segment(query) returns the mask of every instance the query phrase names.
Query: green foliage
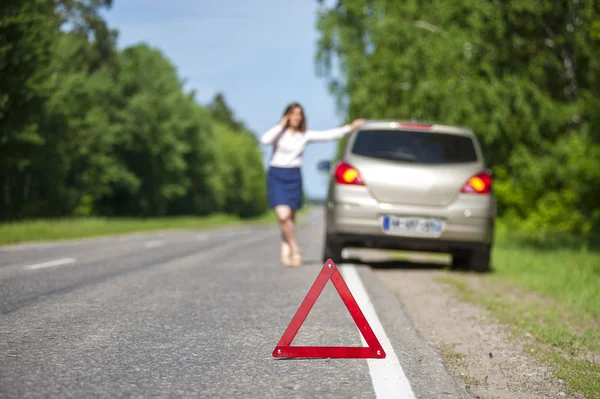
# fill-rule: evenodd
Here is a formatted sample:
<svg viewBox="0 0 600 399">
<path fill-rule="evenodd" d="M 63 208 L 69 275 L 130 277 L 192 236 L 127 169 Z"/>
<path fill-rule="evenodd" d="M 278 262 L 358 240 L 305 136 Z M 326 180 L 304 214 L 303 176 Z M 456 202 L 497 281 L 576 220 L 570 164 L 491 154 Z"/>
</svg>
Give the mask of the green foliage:
<svg viewBox="0 0 600 399">
<path fill-rule="evenodd" d="M 53 13 L 52 5 L 43 0 L 7 0 L 0 8 L 0 78 L 0 193 L 2 200 L 0 207 L 0 217 L 18 213 L 19 193 L 17 187 L 11 182 L 11 177 L 20 174 L 35 161 L 30 153 L 45 143 L 40 133 L 38 125 L 47 93 L 47 82 L 51 75 L 49 65 L 51 58 L 51 44 L 55 36 L 56 24 L 52 17 Z M 21 191 L 28 188 L 20 186 Z"/>
<path fill-rule="evenodd" d="M 597 37 L 600 4 L 594 1 L 539 3 L 520 0 L 456 0 L 444 1 L 339 0 L 332 7 L 321 4 L 317 26 L 320 34 L 317 58 L 318 73 L 326 78 L 341 110 L 347 114 L 348 120 L 356 118 L 416 119 L 467 126 L 473 129 L 480 139 L 486 158 L 494 172 L 500 212 L 525 231 L 541 239 L 557 233 L 587 236 L 600 229 L 599 177 L 600 113 L 600 41 L 589 39 Z"/>
<path fill-rule="evenodd" d="M 221 184 L 228 188 L 224 193 L 224 211 L 233 214 L 243 217 L 248 217 L 261 212 L 267 207 L 266 190 L 266 183 L 261 155 L 255 151 L 255 143 L 253 138 L 246 134 L 240 134 L 223 125 L 216 125 L 215 133 L 222 156 L 215 165 L 218 173 L 221 177 Z"/>
<path fill-rule="evenodd" d="M 10 2 L 0 15 L 0 72 L 4 78 L 0 84 L 0 220 L 48 217 L 81 216 L 128 216 L 145 217 L 188 214 L 206 215 L 217 212 L 229 212 L 244 218 L 263 214 L 267 207 L 264 191 L 264 170 L 255 138 L 235 117 L 221 93 L 207 110 L 196 102 L 192 93 L 186 93 L 173 65 L 157 50 L 142 43 L 119 51 L 115 45 L 116 32 L 108 28 L 100 13 L 101 8 L 111 6 L 111 0 L 62 0 L 52 3 L 41 1 Z"/>
<path fill-rule="evenodd" d="M 244 124 L 236 119 L 225 98 L 222 92 L 218 92 L 215 96 L 211 102 L 211 103 L 206 106 L 214 120 L 226 125 L 232 129 L 241 132 L 247 130 Z"/>
</svg>

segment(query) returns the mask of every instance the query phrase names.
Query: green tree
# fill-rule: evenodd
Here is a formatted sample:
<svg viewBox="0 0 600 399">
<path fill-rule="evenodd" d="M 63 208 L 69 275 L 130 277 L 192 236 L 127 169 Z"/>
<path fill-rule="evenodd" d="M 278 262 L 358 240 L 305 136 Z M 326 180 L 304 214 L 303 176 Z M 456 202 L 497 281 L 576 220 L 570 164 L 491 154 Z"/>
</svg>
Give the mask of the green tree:
<svg viewBox="0 0 600 399">
<path fill-rule="evenodd" d="M 100 13 L 102 9 L 110 9 L 113 2 L 112 0 L 55 0 L 56 8 L 56 12 L 61 26 L 69 25 L 70 32 L 90 39 L 91 46 L 87 48 L 82 48 L 80 53 L 74 57 L 86 59 L 86 69 L 92 71 L 108 63 L 115 63 L 117 55 L 115 43 L 118 34 L 116 30 L 110 29 Z"/>
<path fill-rule="evenodd" d="M 29 196 L 29 189 L 32 183 L 31 179 L 27 174 L 27 169 L 32 165 L 31 151 L 45 142 L 38 132 L 38 125 L 47 95 L 47 83 L 52 71 L 49 66 L 52 55 L 52 45 L 57 27 L 52 3 L 42 0 L 6 0 L 0 8 L 0 84 L 0 219 L 19 217 L 21 210 L 20 203 Z"/>
<path fill-rule="evenodd" d="M 219 122 L 229 127 L 235 131 L 241 132 L 247 129 L 244 124 L 236 119 L 232 110 L 227 102 L 223 93 L 220 92 L 215 95 L 213 100 L 206 106 L 214 120 Z"/>
<path fill-rule="evenodd" d="M 61 107 L 66 103 L 65 86 L 77 82 L 71 88 L 81 95 L 86 95 L 89 83 L 81 73 L 89 70 L 88 65 L 81 62 L 82 54 L 95 54 L 99 69 L 102 60 L 108 56 L 110 52 L 99 53 L 97 44 L 104 40 L 104 48 L 114 51 L 111 34 L 99 15 L 99 8 L 110 6 L 110 2 L 62 0 L 53 2 L 42 0 L 23 1 L 9 0 L 0 7 L 0 73 L 3 77 L 0 87 L 0 179 L 2 186 L 2 205 L 0 209 L 0 220 L 36 216 L 62 215 L 78 202 L 78 197 L 68 186 L 81 183 L 76 178 L 70 183 L 64 181 L 69 179 L 68 167 L 72 160 L 69 144 L 71 129 L 64 129 L 70 123 L 80 123 L 67 119 L 78 111 Z M 60 62 L 61 53 L 65 53 L 65 46 L 75 46 L 75 42 L 66 45 L 63 39 L 66 23 L 71 29 L 70 39 L 77 34 L 80 38 L 77 49 L 66 62 Z M 67 79 L 67 66 L 77 73 Z M 91 43 L 88 36 L 96 37 Z M 75 100 L 71 105 L 80 106 Z M 98 125 L 90 120 L 91 125 Z"/>
<path fill-rule="evenodd" d="M 161 53 L 144 45 L 137 45 L 126 49 L 121 54 L 119 79 L 118 84 L 120 92 L 115 128 L 117 132 L 116 152 L 139 182 L 139 186 L 120 187 L 119 195 L 126 197 L 120 199 L 118 214 L 137 214 L 145 216 L 161 216 L 167 214 L 169 202 L 186 195 L 186 168 L 185 155 L 189 150 L 189 145 L 183 140 L 188 122 L 184 114 L 188 100 L 182 92 L 182 85 L 176 74 L 175 69 Z"/>
<path fill-rule="evenodd" d="M 249 134 L 240 134 L 224 125 L 217 123 L 215 127 L 215 136 L 218 141 L 220 158 L 215 166 L 225 190 L 224 212 L 233 214 L 243 217 L 249 217 L 261 214 L 267 209 L 266 187 L 265 172 L 263 166 L 261 153 L 259 152 L 254 139 Z"/>
<path fill-rule="evenodd" d="M 124 185 L 135 187 L 139 184 L 134 175 L 127 170 L 114 151 L 114 147 L 118 137 L 115 130 L 116 109 L 115 105 L 120 97 L 114 77 L 115 69 L 108 64 L 92 72 L 88 72 L 86 59 L 76 57 L 92 45 L 86 38 L 76 33 L 63 34 L 57 45 L 53 65 L 55 77 L 52 81 L 52 93 L 46 105 L 43 129 L 47 145 L 39 151 L 39 165 L 52 164 L 52 168 L 37 168 L 36 173 L 36 180 L 43 183 L 39 197 L 48 203 L 39 209 L 46 215 L 61 215 L 65 214 L 90 215 L 97 213 L 96 204 L 102 197 L 110 194 L 112 186 L 118 182 Z"/>
<path fill-rule="evenodd" d="M 218 171 L 217 165 L 222 154 L 218 142 L 215 137 L 215 126 L 208 112 L 194 101 L 193 97 L 189 97 L 189 100 L 182 109 L 185 115 L 187 123 L 183 140 L 189 145 L 189 150 L 184 157 L 187 166 L 186 181 L 187 191 L 185 196 L 174 201 L 171 205 L 171 213 L 178 214 L 192 214 L 205 215 L 215 212 L 223 212 L 225 205 L 225 195 L 226 188 Z"/>
</svg>

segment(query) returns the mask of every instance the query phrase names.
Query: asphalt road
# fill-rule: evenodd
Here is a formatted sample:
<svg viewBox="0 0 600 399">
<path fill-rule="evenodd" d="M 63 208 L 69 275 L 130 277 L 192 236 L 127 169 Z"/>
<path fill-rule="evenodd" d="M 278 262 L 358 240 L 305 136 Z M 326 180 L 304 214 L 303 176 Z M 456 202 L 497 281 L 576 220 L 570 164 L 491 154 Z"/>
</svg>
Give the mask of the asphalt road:
<svg viewBox="0 0 600 399">
<path fill-rule="evenodd" d="M 142 234 L 62 243 L 35 244 L 0 248 L 0 398 L 70 397 L 77 398 L 98 397 L 317 398 L 452 398 L 467 397 L 446 371 L 434 350 L 416 333 L 397 298 L 383 286 L 367 265 L 338 264 L 344 277 L 388 355 L 386 359 L 285 360 L 273 358 L 271 353 L 322 267 L 320 256 L 323 229 L 321 209 L 307 215 L 298 233 L 307 265 L 297 269 L 285 269 L 279 265 L 278 244 L 279 234 L 275 226 L 218 229 L 214 231 Z M 360 334 L 331 283 L 327 285 L 295 339 L 293 345 L 363 345 Z"/>
</svg>

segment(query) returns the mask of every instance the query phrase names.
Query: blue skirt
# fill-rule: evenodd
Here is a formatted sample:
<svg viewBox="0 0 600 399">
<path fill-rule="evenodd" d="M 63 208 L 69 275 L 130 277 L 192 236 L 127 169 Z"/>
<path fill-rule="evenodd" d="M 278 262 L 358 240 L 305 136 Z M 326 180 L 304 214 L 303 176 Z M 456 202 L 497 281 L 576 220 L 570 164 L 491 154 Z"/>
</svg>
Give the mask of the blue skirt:
<svg viewBox="0 0 600 399">
<path fill-rule="evenodd" d="M 270 166 L 267 175 L 267 194 L 270 208 L 274 208 L 278 205 L 286 205 L 295 210 L 301 209 L 303 202 L 303 188 L 301 170 L 299 167 L 287 168 L 276 167 Z"/>
</svg>

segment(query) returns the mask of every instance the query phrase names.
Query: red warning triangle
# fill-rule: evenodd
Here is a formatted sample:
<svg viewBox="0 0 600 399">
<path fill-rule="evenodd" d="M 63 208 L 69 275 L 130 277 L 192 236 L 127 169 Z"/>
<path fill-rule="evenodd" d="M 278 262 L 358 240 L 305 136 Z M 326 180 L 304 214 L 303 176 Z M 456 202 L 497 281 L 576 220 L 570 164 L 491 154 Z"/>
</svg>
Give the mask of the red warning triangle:
<svg viewBox="0 0 600 399">
<path fill-rule="evenodd" d="M 273 352 L 273 357 L 286 358 L 385 358 L 386 355 L 380 343 L 347 286 L 334 262 L 330 258 L 324 265 L 320 273 L 307 294 Z M 368 345 L 368 347 L 347 347 L 333 346 L 329 347 L 319 346 L 290 346 L 297 333 L 329 280 L 332 282 Z"/>
</svg>

